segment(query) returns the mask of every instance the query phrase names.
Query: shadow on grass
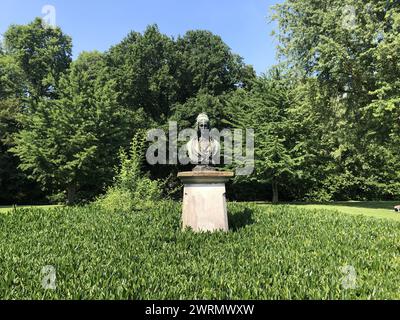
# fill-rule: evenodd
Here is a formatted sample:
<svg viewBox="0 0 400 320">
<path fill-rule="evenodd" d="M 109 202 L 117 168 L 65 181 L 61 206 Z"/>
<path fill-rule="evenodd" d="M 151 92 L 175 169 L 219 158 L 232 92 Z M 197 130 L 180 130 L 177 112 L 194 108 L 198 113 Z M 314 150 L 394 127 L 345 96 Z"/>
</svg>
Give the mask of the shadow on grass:
<svg viewBox="0 0 400 320">
<path fill-rule="evenodd" d="M 253 213 L 254 213 L 252 209 L 246 208 L 238 212 L 232 213 L 228 212 L 228 218 L 230 229 L 233 231 L 237 231 L 242 228 L 248 225 L 250 225 L 254 223 Z"/>
</svg>

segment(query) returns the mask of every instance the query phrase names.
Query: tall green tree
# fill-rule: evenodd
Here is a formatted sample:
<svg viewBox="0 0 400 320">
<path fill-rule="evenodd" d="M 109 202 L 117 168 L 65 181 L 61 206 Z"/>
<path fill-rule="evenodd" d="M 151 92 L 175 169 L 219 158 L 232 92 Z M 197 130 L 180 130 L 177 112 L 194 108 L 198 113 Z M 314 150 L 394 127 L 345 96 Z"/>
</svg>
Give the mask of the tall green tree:
<svg viewBox="0 0 400 320">
<path fill-rule="evenodd" d="M 155 121 L 162 125 L 168 118 L 174 115 L 173 106 L 177 104 L 183 105 L 188 100 L 202 94 L 217 96 L 235 89 L 237 85 L 243 86 L 256 76 L 252 67 L 244 64 L 242 58 L 232 53 L 230 48 L 223 42 L 221 38 L 207 31 L 190 31 L 176 40 L 161 33 L 155 24 L 147 28 L 143 34 L 132 32 L 119 44 L 111 48 L 107 54 L 108 64 L 112 73 L 112 77 L 116 79 L 119 93 L 119 102 L 124 106 L 134 110 L 141 109 Z"/>
<path fill-rule="evenodd" d="M 19 68 L 12 56 L 6 55 L 0 53 L 0 191 L 0 203 L 6 204 L 15 203 L 22 201 L 30 201 L 32 193 L 27 190 L 33 186 L 27 181 L 27 177 L 17 168 L 19 164 L 19 159 L 8 151 L 13 145 L 13 135 L 19 130 L 20 126 L 18 122 L 18 118 L 22 110 L 22 101 L 24 94 L 23 90 L 24 84 L 22 71 Z"/>
<path fill-rule="evenodd" d="M 62 75 L 69 66 L 72 60 L 72 49 L 71 38 L 63 33 L 59 27 L 47 27 L 40 18 L 36 18 L 33 22 L 26 25 L 11 25 L 4 35 L 4 49 L 6 53 L 12 55 L 21 69 L 27 81 L 27 85 L 24 89 L 28 95 L 36 100 L 42 97 L 56 97 L 55 89 Z"/>
<path fill-rule="evenodd" d="M 115 81 L 107 79 L 108 71 L 102 54 L 95 52 L 81 54 L 77 60 L 72 64 L 70 70 L 59 82 L 59 99 L 41 99 L 36 109 L 26 114 L 24 118 L 24 129 L 16 135 L 16 145 L 12 150 L 21 160 L 20 168 L 26 171 L 47 190 L 54 192 L 65 191 L 68 204 L 75 203 L 77 192 L 91 189 L 92 195 L 99 192 L 104 187 L 112 181 L 113 171 L 114 166 L 117 162 L 119 148 L 124 145 L 128 146 L 130 139 L 127 134 L 130 114 L 118 106 Z"/>
<path fill-rule="evenodd" d="M 400 7 L 397 1 L 392 0 L 344 1 L 332 0 L 320 2 L 311 0 L 294 1 L 288 0 L 275 7 L 275 17 L 279 25 L 280 54 L 291 67 L 293 78 L 297 80 L 305 102 L 297 112 L 306 116 L 305 121 L 312 119 L 314 131 L 310 137 L 320 137 L 316 140 L 308 139 L 307 143 L 312 167 L 317 168 L 318 175 L 313 178 L 316 188 L 327 191 L 325 199 L 334 198 L 350 198 L 358 196 L 391 196 L 400 191 L 397 186 L 400 176 L 396 138 L 398 124 L 396 120 L 399 116 L 398 84 L 399 68 L 399 17 Z"/>
<path fill-rule="evenodd" d="M 22 113 L 33 108 L 42 97 L 55 98 L 57 84 L 61 76 L 67 69 L 71 61 L 71 41 L 69 37 L 63 34 L 59 28 L 46 28 L 39 18 L 27 25 L 11 25 L 4 35 L 4 42 L 1 46 L 0 53 L 0 161 L 0 185 L 2 192 L 0 200 L 6 203 L 26 201 L 33 202 L 41 197 L 40 192 L 35 192 L 37 185 L 33 182 L 29 182 L 26 176 L 18 167 L 20 163 L 19 159 L 8 150 L 14 146 L 13 136 L 24 126 L 24 121 L 18 121 Z"/>
<path fill-rule="evenodd" d="M 272 202 L 276 204 L 279 200 L 279 189 L 284 186 L 288 186 L 293 181 L 302 176 L 302 170 L 301 165 L 304 158 L 302 151 L 302 143 L 299 139 L 296 120 L 292 115 L 290 110 L 295 99 L 292 95 L 292 89 L 289 82 L 281 76 L 279 69 L 273 69 L 268 76 L 261 77 L 253 82 L 251 90 L 240 89 L 227 96 L 226 103 L 226 123 L 242 129 L 253 129 L 255 136 L 255 170 L 252 176 L 243 178 L 249 181 L 254 181 L 271 184 L 273 193 Z"/>
<path fill-rule="evenodd" d="M 179 72 L 178 77 L 180 81 L 180 90 L 179 94 L 181 102 L 191 97 L 195 96 L 201 91 L 213 95 L 219 95 L 234 90 L 237 85 L 243 86 L 247 84 L 255 78 L 255 73 L 252 67 L 244 64 L 243 59 L 239 56 L 233 53 L 227 44 L 218 36 L 208 31 L 202 30 L 193 30 L 187 32 L 184 36 L 180 37 L 176 40 L 177 54 L 180 62 L 178 70 Z"/>
<path fill-rule="evenodd" d="M 179 89 L 175 74 L 176 70 L 176 60 L 173 40 L 161 33 L 156 25 L 151 25 L 141 34 L 136 32 L 132 32 L 119 44 L 111 48 L 107 54 L 107 59 L 112 78 L 116 80 L 118 93 L 118 102 L 125 107 L 134 110 L 138 110 L 142 109 L 153 121 L 161 122 L 165 121 L 170 114 L 170 105 L 175 103 L 178 89 Z"/>
</svg>

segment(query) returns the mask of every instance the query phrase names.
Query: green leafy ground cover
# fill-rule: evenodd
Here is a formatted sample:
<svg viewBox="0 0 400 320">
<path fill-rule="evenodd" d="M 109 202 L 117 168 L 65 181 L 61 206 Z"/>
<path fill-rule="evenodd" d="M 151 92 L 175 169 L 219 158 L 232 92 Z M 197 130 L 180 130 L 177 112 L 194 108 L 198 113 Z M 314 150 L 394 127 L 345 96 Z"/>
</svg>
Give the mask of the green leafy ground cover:
<svg viewBox="0 0 400 320">
<path fill-rule="evenodd" d="M 229 204 L 230 233 L 198 234 L 180 231 L 180 204 L 173 202 L 159 202 L 152 209 L 128 213 L 108 212 L 92 206 L 80 207 L 63 207 L 47 209 L 21 209 L 0 214 L 0 298 L 5 299 L 186 299 L 367 299 L 400 298 L 398 287 L 400 280 L 400 223 L 392 221 L 287 206 L 261 206 L 253 204 Z M 56 290 L 43 289 L 41 269 L 48 264 L 56 268 Z M 340 268 L 344 266 L 353 266 L 357 274 L 355 289 L 344 289 L 343 284 L 345 275 Z"/>
</svg>

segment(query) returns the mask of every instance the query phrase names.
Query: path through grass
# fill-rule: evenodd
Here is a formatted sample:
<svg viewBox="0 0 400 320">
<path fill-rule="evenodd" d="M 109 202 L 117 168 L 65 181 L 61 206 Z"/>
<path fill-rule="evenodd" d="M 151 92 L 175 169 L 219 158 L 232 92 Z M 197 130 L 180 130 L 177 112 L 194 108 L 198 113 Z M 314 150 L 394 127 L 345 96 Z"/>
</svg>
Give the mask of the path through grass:
<svg viewBox="0 0 400 320">
<path fill-rule="evenodd" d="M 37 208 L 48 209 L 52 208 L 59 207 L 59 205 L 23 205 L 21 206 L 17 206 L 15 207 L 19 209 L 22 208 L 26 209 L 31 208 Z M 14 206 L 0 206 L 0 213 L 8 212 L 14 210 Z"/>
</svg>

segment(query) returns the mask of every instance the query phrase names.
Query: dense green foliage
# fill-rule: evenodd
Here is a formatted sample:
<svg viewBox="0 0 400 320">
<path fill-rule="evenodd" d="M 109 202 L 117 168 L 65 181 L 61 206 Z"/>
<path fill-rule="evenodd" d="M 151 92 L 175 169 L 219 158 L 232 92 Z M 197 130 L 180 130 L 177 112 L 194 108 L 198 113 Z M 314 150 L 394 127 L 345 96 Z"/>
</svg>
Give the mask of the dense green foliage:
<svg viewBox="0 0 400 320">
<path fill-rule="evenodd" d="M 296 90 L 301 98 L 293 110 L 300 116 L 305 151 L 308 156 L 304 165 L 312 174 L 304 177 L 302 185 L 305 195 L 311 198 L 325 200 L 336 199 L 396 197 L 400 191 L 399 187 L 400 169 L 399 137 L 400 95 L 399 91 L 400 59 L 400 6 L 397 0 L 349 1 L 330 0 L 326 1 L 301 0 L 303 1 L 288 0 L 276 6 L 275 17 L 279 25 L 279 50 L 287 65 L 292 81 L 297 81 Z"/>
<path fill-rule="evenodd" d="M 82 53 L 60 81 L 59 97 L 55 99 L 42 99 L 33 112 L 27 112 L 22 116 L 24 127 L 16 136 L 16 146 L 12 150 L 22 161 L 20 168 L 32 173 L 32 177 L 41 183 L 43 187 L 55 192 L 67 191 L 67 198 L 69 203 L 74 203 L 76 191 L 88 190 L 100 192 L 104 184 L 111 181 L 114 173 L 113 168 L 116 163 L 116 155 L 120 146 L 127 146 L 126 131 L 128 127 L 128 113 L 117 105 L 116 93 L 113 89 L 114 83 L 101 77 L 105 65 L 101 62 L 103 58 L 100 53 Z"/>
<path fill-rule="evenodd" d="M 254 182 L 271 183 L 273 196 L 272 202 L 279 202 L 279 185 L 287 185 L 301 177 L 303 168 L 304 156 L 301 149 L 303 142 L 299 139 L 298 124 L 295 117 L 291 113 L 291 102 L 295 99 L 291 95 L 292 89 L 287 80 L 282 78 L 279 69 L 273 69 L 270 75 L 262 77 L 253 82 L 250 90 L 240 89 L 231 93 L 225 100 L 226 106 L 225 110 L 226 118 L 224 122 L 236 128 L 241 128 L 244 132 L 245 128 L 255 128 L 255 173 L 250 177 L 238 177 L 237 181 L 249 180 Z"/>
<path fill-rule="evenodd" d="M 104 53 L 95 52 L 83 53 L 71 63 L 71 39 L 58 28 L 46 28 L 38 18 L 26 26 L 13 25 L 5 32 L 0 57 L 0 202 L 17 202 L 42 199 L 41 195 L 29 191 L 42 189 L 48 198 L 72 202 L 95 199 L 113 184 L 114 167 L 118 164 L 118 151 L 122 148 L 127 152 L 132 138 L 139 130 L 151 128 L 168 128 L 168 120 L 178 121 L 178 129 L 191 128 L 199 112 L 207 112 L 215 127 L 251 128 L 255 130 L 255 169 L 252 175 L 238 178 L 228 187 L 233 193 L 227 195 L 235 199 L 310 200 L 325 201 L 338 200 L 397 199 L 400 191 L 400 7 L 397 0 L 338 1 L 287 0 L 275 6 L 272 18 L 277 21 L 280 62 L 264 75 L 256 76 L 252 67 L 244 63 L 219 36 L 204 30 L 191 30 L 175 39 L 162 33 L 156 25 L 151 25 L 142 33 L 132 31 L 121 41 Z M 150 166 L 143 162 L 140 169 L 156 179 L 164 179 L 188 168 L 174 165 Z M 170 183 L 179 189 L 179 180 Z"/>
<path fill-rule="evenodd" d="M 60 28 L 49 28 L 45 26 L 40 18 L 36 18 L 33 22 L 27 25 L 11 25 L 4 35 L 4 46 L 5 52 L 11 55 L 15 58 L 17 64 L 23 72 L 25 83 L 24 89 L 32 99 L 38 99 L 43 96 L 52 97 L 56 94 L 55 89 L 61 76 L 68 67 L 71 61 L 72 49 L 72 43 L 71 38 L 63 33 Z"/>
<path fill-rule="evenodd" d="M 184 122 L 189 116 L 191 123 L 196 115 L 190 103 L 204 96 L 213 100 L 220 94 L 234 90 L 236 83 L 246 83 L 255 77 L 253 69 L 243 63 L 241 58 L 231 52 L 221 38 L 206 31 L 191 31 L 175 40 L 161 33 L 156 26 L 149 26 L 143 34 L 133 32 L 106 53 L 84 52 L 72 64 L 70 57 L 70 39 L 62 33 L 60 29 L 44 28 L 39 18 L 27 26 L 11 26 L 5 36 L 5 55 L 0 56 L 4 68 L 0 68 L 2 85 L 0 104 L 2 111 L 12 104 L 12 111 L 16 113 L 12 124 L 8 125 L 11 114 L 7 114 L 7 118 L 0 113 L 0 125 L 2 138 L 13 137 L 12 143 L 4 142 L 4 153 L 0 159 L 5 162 L 4 168 L 11 166 L 25 183 L 25 174 L 38 183 L 52 200 L 66 199 L 68 203 L 92 199 L 103 192 L 111 185 L 115 166 L 118 162 L 118 152 L 121 147 L 127 151 L 132 137 L 141 129 L 165 125 L 169 118 Z M 4 187 L 12 190 L 8 183 L 15 185 L 4 169 L 1 177 Z M 153 175 L 158 176 L 157 168 L 152 168 Z M 8 193 L 9 200 L 19 200 Z M 197 110 L 202 110 L 200 103 Z"/>
<path fill-rule="evenodd" d="M 18 158 L 14 157 L 9 151 L 10 146 L 12 146 L 12 135 L 18 130 L 16 118 L 20 110 L 20 100 L 22 96 L 21 88 L 18 85 L 21 79 L 21 75 L 20 71 L 15 64 L 12 57 L 0 54 L 0 188 L 1 192 L 0 199 L 4 201 L 7 197 L 11 198 L 15 197 L 15 193 L 22 187 L 23 181 L 20 176 L 22 173 L 17 170 L 18 163 Z"/>
<path fill-rule="evenodd" d="M 199 234 L 180 231 L 180 203 L 160 202 L 149 210 L 125 213 L 103 211 L 94 206 L 57 208 L 45 210 L 37 209 L 22 209 L 0 215 L 0 294 L 1 298 L 94 299 L 155 299 L 160 298 L 185 299 L 368 299 L 399 298 L 398 286 L 399 278 L 399 223 L 376 219 L 296 209 L 285 206 L 272 206 L 266 209 L 256 205 L 234 204 L 229 205 L 231 230 L 227 233 Z M 41 268 L 50 264 L 56 268 L 56 290 L 43 290 Z M 342 288 L 343 275 L 341 268 L 347 265 L 354 266 L 356 273 L 356 289 L 346 289 Z"/>
<path fill-rule="evenodd" d="M 122 149 L 120 151 L 120 165 L 114 180 L 114 185 L 108 188 L 107 192 L 97 200 L 97 204 L 102 208 L 109 211 L 125 212 L 125 213 L 137 210 L 144 210 L 153 206 L 156 201 L 161 200 L 162 196 L 162 185 L 156 180 L 151 179 L 141 171 L 145 144 L 144 135 L 139 133 L 134 138 L 131 143 L 129 155 Z"/>
<path fill-rule="evenodd" d="M 241 58 L 233 54 L 230 49 L 219 36 L 214 35 L 210 32 L 198 30 L 189 32 L 175 40 L 160 33 L 157 26 L 152 25 L 147 28 L 143 34 L 132 32 L 117 45 L 113 47 L 107 52 L 106 56 L 111 72 L 111 77 L 117 81 L 119 96 L 119 103 L 124 106 L 136 110 L 143 109 L 149 121 L 153 120 L 160 124 L 164 123 L 173 114 L 173 104 L 184 103 L 189 99 L 194 97 L 200 92 L 218 95 L 234 89 L 236 83 L 245 82 L 255 77 L 253 69 L 244 65 Z"/>
<path fill-rule="evenodd" d="M 0 180 L 0 202 L 7 203 L 11 201 L 20 203 L 27 202 L 33 203 L 39 201 L 44 201 L 40 183 L 26 179 L 30 173 L 21 171 L 21 159 L 9 151 L 16 145 L 13 135 L 21 130 L 26 122 L 20 119 L 21 114 L 32 114 L 41 98 L 51 99 L 57 96 L 56 88 L 61 77 L 68 68 L 71 61 L 71 39 L 62 32 L 60 28 L 47 28 L 43 26 L 41 19 L 36 19 L 31 23 L 25 26 L 19 25 L 11 25 L 4 35 L 4 50 L 0 52 Z"/>
</svg>

